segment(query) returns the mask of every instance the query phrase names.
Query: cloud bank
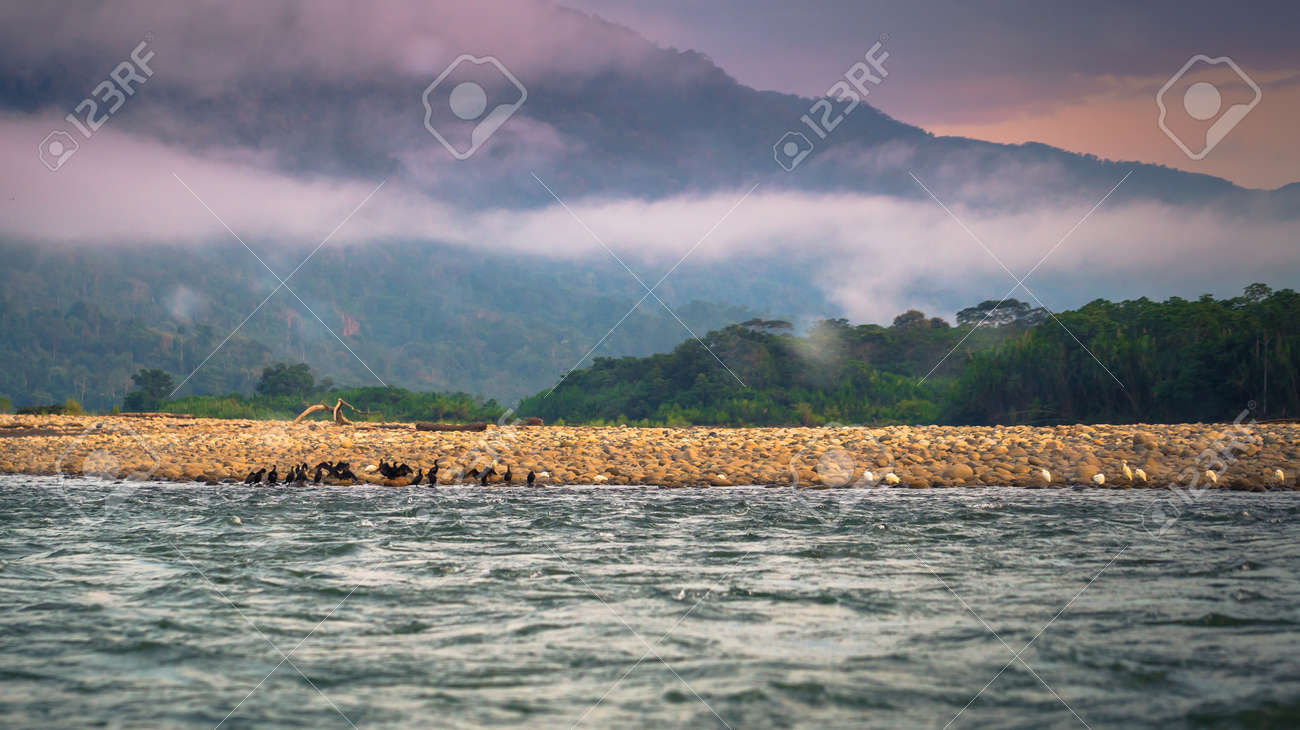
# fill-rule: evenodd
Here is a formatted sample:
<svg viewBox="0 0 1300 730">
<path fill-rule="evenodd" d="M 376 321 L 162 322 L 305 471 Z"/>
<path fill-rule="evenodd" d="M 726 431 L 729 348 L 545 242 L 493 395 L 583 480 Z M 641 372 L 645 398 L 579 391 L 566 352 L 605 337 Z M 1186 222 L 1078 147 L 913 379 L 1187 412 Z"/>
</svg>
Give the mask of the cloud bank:
<svg viewBox="0 0 1300 730">
<path fill-rule="evenodd" d="M 436 242 L 491 253 L 606 262 L 613 252 L 641 272 L 665 272 L 685 256 L 682 266 L 707 265 L 725 271 L 729 261 L 768 261 L 776 268 L 795 263 L 815 273 L 807 284 L 823 291 L 852 320 L 886 322 L 908 306 L 947 316 L 962 306 L 1006 293 L 1019 277 L 1036 268 L 1027 286 L 1009 295 L 1060 310 L 1100 297 L 1236 294 L 1245 280 L 1284 286 L 1300 274 L 1293 231 L 1285 222 L 1125 198 L 1123 185 L 1089 216 L 1107 189 L 1081 190 L 1074 203 L 1004 211 L 947 200 L 951 214 L 931 199 L 910 200 L 871 194 L 798 192 L 776 188 L 733 189 L 652 199 L 587 195 L 557 204 L 531 176 L 538 197 L 551 204 L 526 207 L 464 207 L 432 198 L 407 180 L 392 178 L 331 237 L 329 245 L 379 246 L 394 239 Z M 55 119 L 10 115 L 0 119 L 0 159 L 6 169 L 29 172 L 0 178 L 0 200 L 7 201 L 0 236 L 47 246 L 154 244 L 189 246 L 232 242 L 236 234 L 256 251 L 268 246 L 315 247 L 384 181 L 290 175 L 239 151 L 201 155 L 106 126 L 64 168 L 52 173 L 39 166 L 33 143 Z"/>
</svg>

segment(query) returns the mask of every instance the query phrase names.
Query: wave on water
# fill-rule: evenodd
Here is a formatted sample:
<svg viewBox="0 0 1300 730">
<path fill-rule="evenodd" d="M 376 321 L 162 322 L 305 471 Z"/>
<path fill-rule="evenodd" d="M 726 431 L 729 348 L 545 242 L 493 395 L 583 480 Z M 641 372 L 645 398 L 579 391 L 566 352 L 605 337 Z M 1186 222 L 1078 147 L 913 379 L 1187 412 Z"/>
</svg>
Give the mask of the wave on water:
<svg viewBox="0 0 1300 730">
<path fill-rule="evenodd" d="M 917 494 L 894 490 L 804 492 L 791 489 L 256 489 L 144 483 L 129 488 L 85 480 L 8 476 L 0 478 L 0 696 L 7 727 L 112 726 L 457 726 L 944 726 L 961 712 L 957 725 L 1070 726 L 1075 712 L 1092 726 L 1283 726 L 1300 713 L 1300 635 L 1294 607 L 1300 604 L 1300 498 L 1291 493 L 1214 494 L 1155 531 L 1142 523 L 1153 496 L 1139 492 L 1032 491 L 991 488 Z M 1020 662 L 999 672 L 1027 642 Z"/>
</svg>

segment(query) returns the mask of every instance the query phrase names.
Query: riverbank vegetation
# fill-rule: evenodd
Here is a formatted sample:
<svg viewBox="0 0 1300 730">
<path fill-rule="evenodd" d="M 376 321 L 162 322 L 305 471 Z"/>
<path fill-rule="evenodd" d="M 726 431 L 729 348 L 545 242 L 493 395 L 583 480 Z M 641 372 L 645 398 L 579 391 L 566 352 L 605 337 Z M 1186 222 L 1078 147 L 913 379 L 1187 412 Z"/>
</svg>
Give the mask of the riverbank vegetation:
<svg viewBox="0 0 1300 730">
<path fill-rule="evenodd" d="M 514 414 L 495 401 L 464 393 L 423 393 L 392 387 L 338 387 L 327 378 L 318 381 L 307 364 L 278 363 L 264 368 L 253 392 L 171 399 L 173 376 L 160 368 L 137 371 L 122 410 L 172 412 L 219 418 L 289 419 L 313 403 L 333 404 L 339 397 L 363 411 L 360 420 L 465 422 L 536 416 L 551 424 L 760 426 L 846 424 L 1010 424 L 1200 422 L 1229 420 L 1246 407 L 1264 418 L 1300 418 L 1300 294 L 1256 284 L 1229 299 L 1096 301 L 1056 316 L 1016 300 L 986 301 L 957 313 L 957 326 L 911 309 L 887 326 L 823 319 L 800 334 L 786 321 L 751 319 L 684 342 L 670 352 L 643 357 L 601 358 L 564 376 L 555 387 L 523 399 Z M 62 406 L 39 406 L 52 412 L 81 407 L 72 398 Z"/>
</svg>

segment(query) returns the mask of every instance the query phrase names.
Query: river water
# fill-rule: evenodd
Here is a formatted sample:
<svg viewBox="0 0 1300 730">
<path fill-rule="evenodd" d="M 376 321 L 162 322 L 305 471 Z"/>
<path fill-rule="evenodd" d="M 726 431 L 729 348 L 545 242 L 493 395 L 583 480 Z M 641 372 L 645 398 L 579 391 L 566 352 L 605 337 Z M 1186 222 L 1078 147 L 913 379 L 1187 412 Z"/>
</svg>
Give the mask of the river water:
<svg viewBox="0 0 1300 730">
<path fill-rule="evenodd" d="M 658 727 L 1297 727 L 1300 715 L 1300 494 L 1213 493 L 1162 503 L 1150 492 L 989 489 L 796 491 L 789 488 L 307 489 L 253 489 L 0 476 L 0 714 L 6 727 Z"/>
</svg>

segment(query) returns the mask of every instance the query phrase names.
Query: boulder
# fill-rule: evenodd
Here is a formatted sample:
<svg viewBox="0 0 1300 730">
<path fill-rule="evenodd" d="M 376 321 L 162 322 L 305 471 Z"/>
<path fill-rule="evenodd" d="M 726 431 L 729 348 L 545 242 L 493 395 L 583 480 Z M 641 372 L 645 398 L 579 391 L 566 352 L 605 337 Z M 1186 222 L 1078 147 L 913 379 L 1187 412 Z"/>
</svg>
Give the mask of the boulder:
<svg viewBox="0 0 1300 730">
<path fill-rule="evenodd" d="M 946 467 L 942 473 L 942 475 L 945 479 L 962 482 L 972 479 L 975 473 L 973 469 L 968 465 L 963 463 L 954 463 Z"/>
</svg>

